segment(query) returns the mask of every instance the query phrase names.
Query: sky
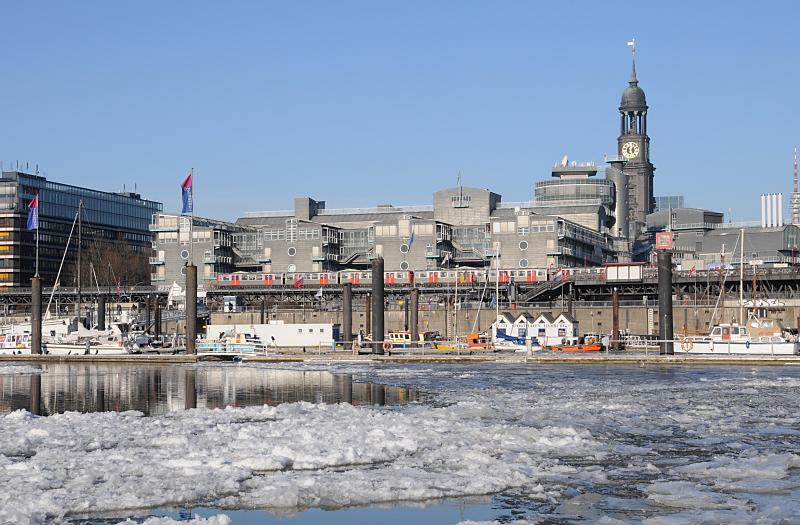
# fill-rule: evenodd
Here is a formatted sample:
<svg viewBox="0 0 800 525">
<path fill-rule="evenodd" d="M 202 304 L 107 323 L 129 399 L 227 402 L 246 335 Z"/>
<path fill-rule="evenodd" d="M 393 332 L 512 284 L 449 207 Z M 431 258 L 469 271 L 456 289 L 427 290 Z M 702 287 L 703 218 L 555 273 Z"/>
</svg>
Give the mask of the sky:
<svg viewBox="0 0 800 525">
<path fill-rule="evenodd" d="M 432 192 L 455 185 L 459 171 L 465 186 L 490 188 L 508 201 L 531 200 L 535 182 L 550 177 L 550 168 L 566 154 L 573 160 L 602 162 L 604 154 L 616 154 L 619 99 L 630 75 L 630 38 L 637 38 L 637 74 L 650 106 L 648 117 L 656 195 L 685 195 L 687 205 L 722 211 L 735 221 L 759 219 L 759 193 L 783 191 L 787 217 L 792 183 L 792 147 L 800 141 L 799 54 L 800 2 L 575 2 L 375 1 L 213 2 L 178 0 L 125 2 L 4 2 L 0 35 L 0 155 L 4 170 L 21 161 L 52 180 L 112 191 L 135 189 L 145 197 L 163 202 L 165 211 L 180 211 L 180 183 L 191 167 L 195 174 L 195 215 L 232 220 L 246 211 L 292 209 L 294 197 L 307 195 L 325 201 L 328 208 L 432 203 Z"/>
</svg>

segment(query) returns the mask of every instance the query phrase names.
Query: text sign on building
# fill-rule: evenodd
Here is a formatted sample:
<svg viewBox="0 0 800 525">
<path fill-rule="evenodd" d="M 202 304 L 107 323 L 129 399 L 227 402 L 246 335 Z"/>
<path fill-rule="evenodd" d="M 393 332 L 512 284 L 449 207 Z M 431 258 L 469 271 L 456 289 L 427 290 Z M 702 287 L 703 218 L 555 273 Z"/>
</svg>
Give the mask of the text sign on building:
<svg viewBox="0 0 800 525">
<path fill-rule="evenodd" d="M 655 248 L 658 250 L 670 250 L 674 247 L 673 240 L 673 232 L 657 232 L 655 239 Z"/>
</svg>

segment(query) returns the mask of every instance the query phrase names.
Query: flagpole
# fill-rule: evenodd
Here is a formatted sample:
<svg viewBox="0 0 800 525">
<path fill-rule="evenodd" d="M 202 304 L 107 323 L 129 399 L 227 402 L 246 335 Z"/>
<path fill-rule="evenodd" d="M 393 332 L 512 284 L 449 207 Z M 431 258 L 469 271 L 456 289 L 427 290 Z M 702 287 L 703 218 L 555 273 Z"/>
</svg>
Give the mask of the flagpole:
<svg viewBox="0 0 800 525">
<path fill-rule="evenodd" d="M 35 277 L 39 277 L 39 216 L 38 211 L 39 205 L 38 192 L 36 195 L 37 204 L 36 217 L 36 239 L 35 262 Z"/>
<path fill-rule="evenodd" d="M 194 265 L 193 248 L 194 243 L 193 240 L 193 202 L 194 198 L 193 177 L 193 168 L 190 169 L 191 183 L 191 190 L 190 196 L 191 200 L 190 215 L 190 230 L 189 234 L 190 248 L 190 254 L 189 261 L 190 259 L 190 264 Z"/>
</svg>

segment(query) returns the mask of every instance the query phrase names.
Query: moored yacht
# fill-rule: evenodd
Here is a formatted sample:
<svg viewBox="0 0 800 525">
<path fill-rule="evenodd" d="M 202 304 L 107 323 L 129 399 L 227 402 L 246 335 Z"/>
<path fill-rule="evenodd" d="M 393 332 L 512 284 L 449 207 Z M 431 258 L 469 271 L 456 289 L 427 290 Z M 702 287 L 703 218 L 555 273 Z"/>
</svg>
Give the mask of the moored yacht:
<svg viewBox="0 0 800 525">
<path fill-rule="evenodd" d="M 795 336 L 788 334 L 777 321 L 752 317 L 745 326 L 735 323 L 722 323 L 713 327 L 708 336 L 700 336 L 682 337 L 679 348 L 685 353 L 706 354 L 775 355 L 800 355 L 800 344 Z"/>
</svg>

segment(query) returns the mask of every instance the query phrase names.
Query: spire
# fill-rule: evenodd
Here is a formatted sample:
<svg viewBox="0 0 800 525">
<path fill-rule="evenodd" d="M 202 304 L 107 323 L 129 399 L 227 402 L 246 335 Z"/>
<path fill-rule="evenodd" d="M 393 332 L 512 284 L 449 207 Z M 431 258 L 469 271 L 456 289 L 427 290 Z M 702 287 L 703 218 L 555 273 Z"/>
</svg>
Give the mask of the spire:
<svg viewBox="0 0 800 525">
<path fill-rule="evenodd" d="M 635 60 L 635 56 L 636 42 L 634 38 L 627 42 L 627 45 L 631 47 L 632 57 L 632 71 L 631 78 L 629 82 L 630 86 L 634 86 L 638 85 L 638 82 L 636 74 Z"/>
</svg>

